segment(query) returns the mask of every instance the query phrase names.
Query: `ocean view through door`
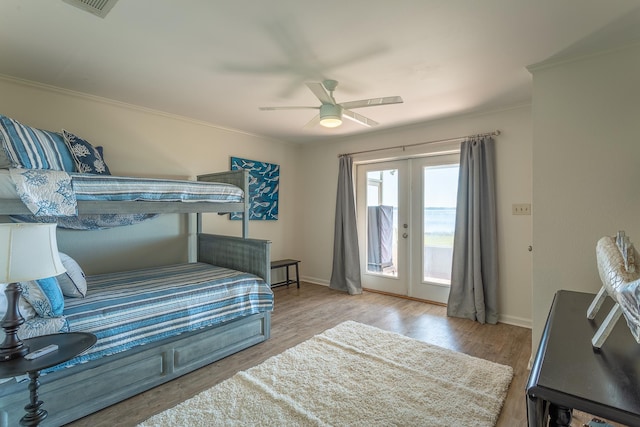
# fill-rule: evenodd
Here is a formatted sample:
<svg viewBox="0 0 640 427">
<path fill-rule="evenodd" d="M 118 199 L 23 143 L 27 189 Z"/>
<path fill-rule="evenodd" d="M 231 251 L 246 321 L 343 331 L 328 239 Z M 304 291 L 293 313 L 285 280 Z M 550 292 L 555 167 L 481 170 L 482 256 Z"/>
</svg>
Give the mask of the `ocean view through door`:
<svg viewBox="0 0 640 427">
<path fill-rule="evenodd" d="M 357 195 L 358 227 L 363 288 L 443 303 L 447 302 L 450 284 L 458 174 L 458 155 L 448 155 L 357 165 Z"/>
</svg>

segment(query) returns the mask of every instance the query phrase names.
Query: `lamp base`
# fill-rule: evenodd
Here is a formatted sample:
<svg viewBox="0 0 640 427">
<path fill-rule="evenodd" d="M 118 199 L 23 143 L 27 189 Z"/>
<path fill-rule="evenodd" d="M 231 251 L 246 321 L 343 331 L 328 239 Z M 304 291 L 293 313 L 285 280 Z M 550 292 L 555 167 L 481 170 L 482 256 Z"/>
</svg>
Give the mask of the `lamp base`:
<svg viewBox="0 0 640 427">
<path fill-rule="evenodd" d="M 0 363 L 6 361 L 12 360 L 20 357 L 24 357 L 29 351 L 29 347 L 25 346 L 21 341 L 20 345 L 12 348 L 0 348 Z"/>
<path fill-rule="evenodd" d="M 5 334 L 5 338 L 0 347 L 0 362 L 22 357 L 28 353 L 29 349 L 18 337 L 17 332 L 20 326 L 25 322 L 19 311 L 18 304 L 21 293 L 21 289 L 19 283 L 11 283 L 6 286 L 5 292 L 7 301 L 7 311 L 0 325 L 4 330 Z"/>
</svg>

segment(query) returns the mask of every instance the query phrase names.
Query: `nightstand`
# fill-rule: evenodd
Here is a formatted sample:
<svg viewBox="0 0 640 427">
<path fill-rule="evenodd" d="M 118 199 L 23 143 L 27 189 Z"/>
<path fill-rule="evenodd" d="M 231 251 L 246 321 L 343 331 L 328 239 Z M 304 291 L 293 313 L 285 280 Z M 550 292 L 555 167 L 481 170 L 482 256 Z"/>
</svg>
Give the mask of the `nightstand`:
<svg viewBox="0 0 640 427">
<path fill-rule="evenodd" d="M 72 332 L 58 334 L 46 335 L 24 340 L 24 344 L 29 347 L 30 352 L 40 349 L 52 344 L 58 345 L 58 349 L 53 352 L 32 360 L 27 360 L 23 357 L 0 362 L 0 378 L 8 378 L 28 374 L 30 379 L 28 388 L 30 392 L 30 403 L 25 406 L 26 414 L 20 421 L 20 425 L 27 426 L 38 426 L 48 415 L 47 411 L 42 408 L 43 402 L 38 399 L 38 392 L 40 371 L 63 363 L 75 357 L 95 344 L 97 340 L 96 336 L 90 333 Z"/>
</svg>

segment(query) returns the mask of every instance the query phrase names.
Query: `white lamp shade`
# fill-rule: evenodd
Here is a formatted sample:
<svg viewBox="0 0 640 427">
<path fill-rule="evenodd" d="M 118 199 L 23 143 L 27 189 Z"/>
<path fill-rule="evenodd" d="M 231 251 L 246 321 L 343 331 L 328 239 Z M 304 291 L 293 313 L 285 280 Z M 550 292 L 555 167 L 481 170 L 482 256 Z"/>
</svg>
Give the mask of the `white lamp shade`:
<svg viewBox="0 0 640 427">
<path fill-rule="evenodd" d="M 66 271 L 60 259 L 57 245 L 56 232 L 56 224 L 0 224 L 0 283 L 10 283 L 34 280 L 56 276 Z"/>
</svg>

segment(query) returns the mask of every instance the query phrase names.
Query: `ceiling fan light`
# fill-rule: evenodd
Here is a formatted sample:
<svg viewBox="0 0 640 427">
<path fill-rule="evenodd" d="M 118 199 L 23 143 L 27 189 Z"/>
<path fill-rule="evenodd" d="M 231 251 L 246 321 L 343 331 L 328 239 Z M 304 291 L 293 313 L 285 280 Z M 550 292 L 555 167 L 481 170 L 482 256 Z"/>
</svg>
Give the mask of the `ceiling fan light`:
<svg viewBox="0 0 640 427">
<path fill-rule="evenodd" d="M 342 123 L 341 114 L 342 116 L 342 109 L 339 105 L 323 104 L 320 108 L 320 124 L 325 127 L 334 128 L 340 126 Z"/>
<path fill-rule="evenodd" d="M 325 127 L 332 128 L 340 126 L 342 122 L 341 118 L 336 116 L 328 116 L 321 118 L 320 123 L 320 124 Z"/>
</svg>

